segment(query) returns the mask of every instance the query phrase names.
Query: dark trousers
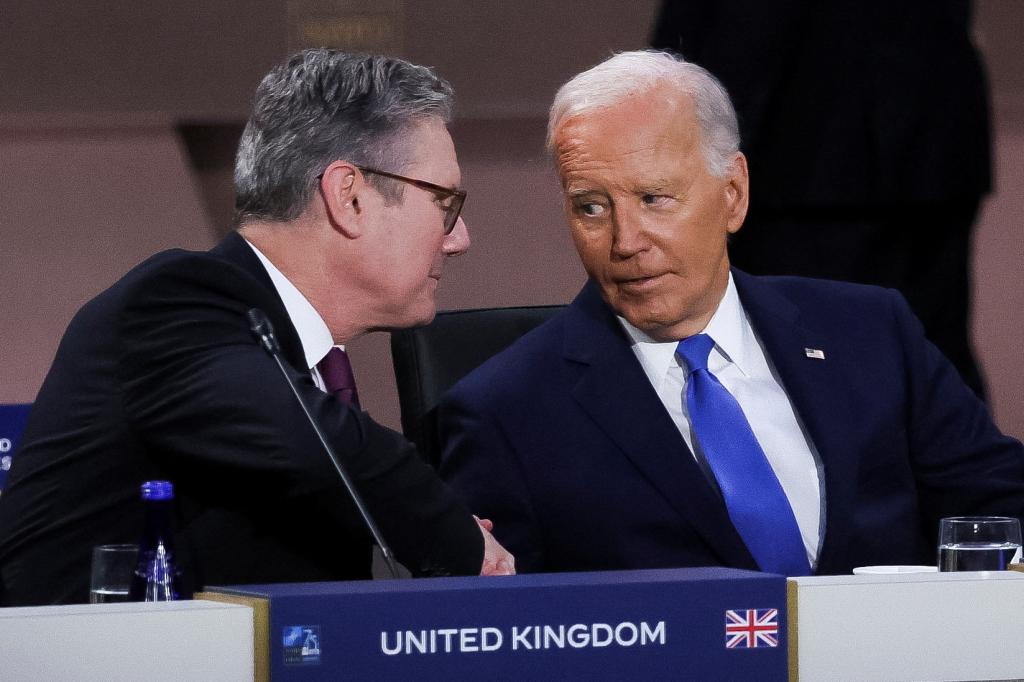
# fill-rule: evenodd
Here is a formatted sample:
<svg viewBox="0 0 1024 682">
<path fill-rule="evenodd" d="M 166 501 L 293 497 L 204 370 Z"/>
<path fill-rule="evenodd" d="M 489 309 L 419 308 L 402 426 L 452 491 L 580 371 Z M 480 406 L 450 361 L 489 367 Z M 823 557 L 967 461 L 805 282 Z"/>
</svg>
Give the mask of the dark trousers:
<svg viewBox="0 0 1024 682">
<path fill-rule="evenodd" d="M 872 284 L 899 289 L 923 324 L 928 338 L 954 363 L 965 382 L 984 400 L 985 384 L 976 361 L 970 340 L 972 228 L 979 206 L 977 199 L 929 206 L 843 209 L 752 209 L 745 223 L 730 245 L 730 259 L 736 267 L 757 275 L 795 275 Z"/>
</svg>

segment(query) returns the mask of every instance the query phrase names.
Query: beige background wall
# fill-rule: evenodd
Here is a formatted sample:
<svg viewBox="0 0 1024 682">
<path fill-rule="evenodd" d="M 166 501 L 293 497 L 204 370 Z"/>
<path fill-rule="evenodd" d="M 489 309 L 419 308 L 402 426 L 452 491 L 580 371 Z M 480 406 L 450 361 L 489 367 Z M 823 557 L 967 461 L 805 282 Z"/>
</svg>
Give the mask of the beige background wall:
<svg viewBox="0 0 1024 682">
<path fill-rule="evenodd" d="M 371 17 L 383 7 L 396 18 L 395 52 L 436 67 L 454 83 L 459 96 L 458 119 L 453 130 L 470 198 L 464 213 L 474 242 L 470 253 L 450 262 L 438 297 L 441 308 L 567 302 L 584 279 L 563 226 L 557 184 L 542 151 L 545 109 L 559 82 L 616 50 L 643 46 L 656 3 L 652 0 L 548 3 L 537 0 L 438 0 L 432 3 L 275 0 L 167 3 L 5 0 L 0 17 L 0 402 L 32 401 L 66 324 L 80 305 L 150 253 L 166 247 L 206 248 L 216 242 L 230 213 L 230 154 L 258 77 L 289 51 L 289 34 L 305 10 Z M 1024 3 L 1014 0 L 978 0 L 978 30 L 992 77 L 996 120 L 997 190 L 988 200 L 977 232 L 975 337 L 990 383 L 996 419 L 1007 432 L 1024 438 L 1024 360 L 1018 339 L 1024 324 L 1024 226 L 1024 59 L 1016 40 L 1024 21 Z M 368 410 L 386 424 L 398 427 L 398 414 L 386 334 L 373 334 L 351 344 L 361 393 Z"/>
</svg>

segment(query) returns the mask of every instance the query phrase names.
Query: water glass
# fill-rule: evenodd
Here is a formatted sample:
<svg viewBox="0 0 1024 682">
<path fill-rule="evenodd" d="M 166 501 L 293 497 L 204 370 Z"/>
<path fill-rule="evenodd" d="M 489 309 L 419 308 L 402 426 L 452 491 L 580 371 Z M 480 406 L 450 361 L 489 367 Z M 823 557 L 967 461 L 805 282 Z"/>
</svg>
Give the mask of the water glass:
<svg viewBox="0 0 1024 682">
<path fill-rule="evenodd" d="M 938 552 L 938 566 L 940 571 L 963 571 L 1006 570 L 1009 563 L 1020 560 L 1021 546 L 1021 529 L 1018 519 L 1009 517 L 987 516 L 946 517 L 940 521 Z"/>
<path fill-rule="evenodd" d="M 138 546 L 133 544 L 108 544 L 93 547 L 91 570 L 90 595 L 90 603 L 128 602 L 129 590 L 137 562 Z"/>
</svg>

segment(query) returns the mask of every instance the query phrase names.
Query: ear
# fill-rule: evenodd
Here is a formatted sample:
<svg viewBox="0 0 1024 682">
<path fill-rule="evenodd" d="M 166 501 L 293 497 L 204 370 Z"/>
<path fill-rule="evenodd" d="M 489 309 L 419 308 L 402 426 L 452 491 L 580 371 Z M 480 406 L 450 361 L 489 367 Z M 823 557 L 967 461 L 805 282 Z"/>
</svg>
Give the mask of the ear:
<svg viewBox="0 0 1024 682">
<path fill-rule="evenodd" d="M 727 215 L 726 226 L 728 233 L 733 234 L 739 231 L 747 213 L 749 202 L 749 182 L 747 160 L 741 152 L 736 152 L 732 162 L 732 167 L 729 171 L 724 189 L 725 194 Z"/>
<path fill-rule="evenodd" d="M 333 228 L 351 238 L 357 238 L 362 232 L 363 207 L 360 203 L 360 197 L 365 195 L 366 184 L 362 174 L 354 164 L 343 160 L 339 160 L 329 164 L 320 179 L 320 191 L 323 198 L 326 214 Z"/>
</svg>

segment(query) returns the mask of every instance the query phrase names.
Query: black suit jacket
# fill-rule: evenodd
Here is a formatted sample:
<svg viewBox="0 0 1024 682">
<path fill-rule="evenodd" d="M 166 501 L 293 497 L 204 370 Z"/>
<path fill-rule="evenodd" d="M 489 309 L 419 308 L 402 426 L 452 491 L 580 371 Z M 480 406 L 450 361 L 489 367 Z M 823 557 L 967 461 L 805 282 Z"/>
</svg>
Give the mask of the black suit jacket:
<svg viewBox="0 0 1024 682">
<path fill-rule="evenodd" d="M 979 56 L 970 39 L 970 3 L 960 0 L 665 0 L 652 36 L 653 46 L 675 50 L 717 76 L 732 96 L 739 118 L 744 150 L 749 156 L 753 207 L 851 207 L 919 204 L 978 198 L 991 187 L 987 87 Z"/>
<path fill-rule="evenodd" d="M 206 585 L 360 578 L 370 577 L 371 539 L 273 360 L 254 342 L 245 315 L 252 306 L 264 309 L 276 329 L 289 370 L 399 558 L 416 574 L 476 574 L 480 569 L 483 541 L 472 517 L 401 436 L 318 390 L 309 375 L 300 341 L 263 266 L 243 239 L 233 233 L 208 254 L 172 250 L 153 256 L 85 306 L 72 320 L 34 405 L 8 485 L 0 501 L 0 566 L 8 605 L 86 601 L 91 548 L 96 544 L 138 541 L 141 523 L 140 482 L 165 478 L 175 483 L 178 518 L 177 548 L 186 590 Z"/>
</svg>

